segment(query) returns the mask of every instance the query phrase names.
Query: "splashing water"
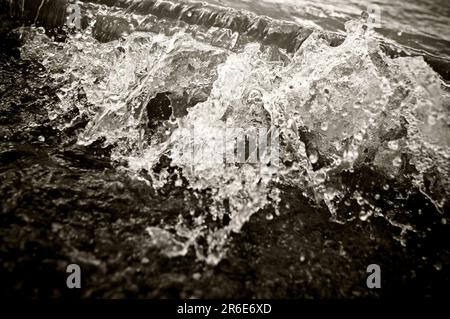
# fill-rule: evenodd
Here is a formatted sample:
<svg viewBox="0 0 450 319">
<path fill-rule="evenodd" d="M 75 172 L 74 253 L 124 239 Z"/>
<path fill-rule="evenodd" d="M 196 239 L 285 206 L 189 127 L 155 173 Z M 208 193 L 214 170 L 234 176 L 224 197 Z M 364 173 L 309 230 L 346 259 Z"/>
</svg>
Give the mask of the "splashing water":
<svg viewBox="0 0 450 319">
<path fill-rule="evenodd" d="M 180 28 L 169 34 L 138 31 L 122 35 L 118 40 L 102 43 L 93 38 L 95 21 L 84 31 L 70 36 L 65 43 L 51 42 L 41 29 L 30 29 L 22 53 L 26 58 L 39 60 L 58 85 L 60 102 L 57 109 L 48 109 L 50 119 L 59 120 L 59 129 L 76 124 L 82 118 L 90 122 L 78 137 L 78 144 L 87 145 L 100 140 L 104 146 L 113 146 L 112 158 L 118 167 L 141 179 L 144 174 L 148 184 L 157 189 L 169 185 L 186 188 L 195 193 L 211 192 L 211 202 L 203 206 L 200 213 L 193 212 L 191 221 L 180 215 L 176 223 L 145 228 L 153 245 L 170 257 L 185 255 L 192 246 L 198 259 L 215 265 L 225 256 L 227 245 L 233 233 L 239 232 L 252 215 L 264 209 L 271 209 L 277 215 L 283 186 L 292 186 L 301 189 L 317 203 L 328 208 L 334 221 L 342 223 L 352 219 L 341 208 L 350 199 L 360 206 L 360 219 L 366 221 L 372 216 L 384 213 L 377 206 L 381 196 L 349 190 L 341 177 L 365 165 L 385 176 L 387 181 L 407 181 L 427 196 L 440 212 L 444 209 L 450 189 L 449 178 L 450 135 L 449 126 L 449 98 L 443 90 L 439 76 L 419 57 L 388 58 L 380 49 L 372 33 L 360 19 L 346 22 L 347 37 L 341 45 L 332 47 L 317 32 L 313 32 L 295 53 L 253 42 L 237 46 L 233 36 L 219 46 L 213 34 L 198 37 L 189 30 Z M 221 132 L 225 132 L 232 142 L 262 129 L 267 133 L 261 137 L 279 145 L 279 161 L 267 157 L 261 148 L 258 161 L 251 161 L 248 154 L 240 163 L 227 162 L 221 146 L 224 142 Z M 77 108 L 77 116 L 68 123 L 63 117 Z M 409 230 L 408 225 L 398 225 L 403 229 Z"/>
</svg>

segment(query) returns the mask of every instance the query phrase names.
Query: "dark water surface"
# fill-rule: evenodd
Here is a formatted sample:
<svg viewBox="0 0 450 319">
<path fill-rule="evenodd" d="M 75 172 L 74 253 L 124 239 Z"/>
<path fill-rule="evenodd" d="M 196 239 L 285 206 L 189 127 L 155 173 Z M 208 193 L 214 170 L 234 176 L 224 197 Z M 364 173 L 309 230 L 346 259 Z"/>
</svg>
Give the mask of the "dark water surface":
<svg viewBox="0 0 450 319">
<path fill-rule="evenodd" d="M 11 13 L 10 1 L 2 1 L 0 69 L 0 274 L 1 296 L 52 297 L 248 298 L 329 298 L 445 296 L 450 277 L 449 186 L 449 94 L 444 80 L 420 58 L 409 57 L 394 59 L 384 55 L 375 43 L 379 36 L 445 61 L 450 58 L 449 1 L 375 2 L 381 7 L 383 26 L 379 33 L 367 36 L 358 17 L 367 4 L 362 1 L 208 1 L 213 4 L 236 8 L 322 30 L 348 34 L 346 42 L 336 47 L 321 42 L 319 35 L 294 31 L 302 40 L 297 54 L 278 49 L 280 38 L 287 33 L 285 25 L 278 31 L 233 36 L 233 27 L 216 29 L 141 12 L 158 11 L 137 3 L 135 11 L 90 4 L 103 1 L 83 1 L 84 31 L 72 32 L 48 27 L 49 21 L 58 21 L 59 0 L 50 10 L 44 4 L 36 22 L 48 28 L 27 27 L 27 22 Z M 201 162 L 194 171 L 173 151 L 190 143 L 180 128 L 191 125 L 203 128 L 205 138 L 212 135 L 208 128 L 228 124 L 235 127 L 274 126 L 281 128 L 281 167 L 266 181 L 252 165 L 221 166 Z M 75 291 L 66 288 L 66 265 L 74 262 L 83 270 L 83 288 Z M 367 289 L 367 265 L 380 264 L 382 271 L 382 289 Z M 34 13 L 36 4 L 26 0 L 28 12 Z"/>
<path fill-rule="evenodd" d="M 255 12 L 261 15 L 266 15 L 276 18 L 301 23 L 314 24 L 325 29 L 336 31 L 343 31 L 345 21 L 357 17 L 371 5 L 378 5 L 381 13 L 380 18 L 381 26 L 378 30 L 380 34 L 400 43 L 415 48 L 443 57 L 450 58 L 450 30 L 449 26 L 450 16 L 450 3 L 445 0 L 416 0 L 412 1 L 390 0 L 375 1 L 363 0 L 327 0 L 323 1 L 291 0 L 236 1 L 232 0 L 209 0 L 208 2 Z"/>
</svg>

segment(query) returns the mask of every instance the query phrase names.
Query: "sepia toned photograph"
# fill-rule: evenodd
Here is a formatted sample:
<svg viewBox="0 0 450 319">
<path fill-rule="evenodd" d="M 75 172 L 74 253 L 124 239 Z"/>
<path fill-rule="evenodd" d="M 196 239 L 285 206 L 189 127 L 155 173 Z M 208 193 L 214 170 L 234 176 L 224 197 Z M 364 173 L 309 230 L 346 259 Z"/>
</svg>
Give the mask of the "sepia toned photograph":
<svg viewBox="0 0 450 319">
<path fill-rule="evenodd" d="M 175 299 L 163 312 L 202 317 L 225 315 L 270 316 L 282 310 L 275 300 L 349 300 L 440 299 L 449 297 L 450 269 L 450 1 L 446 0 L 83 0 L 0 0 L 0 297 L 24 299 Z"/>
</svg>

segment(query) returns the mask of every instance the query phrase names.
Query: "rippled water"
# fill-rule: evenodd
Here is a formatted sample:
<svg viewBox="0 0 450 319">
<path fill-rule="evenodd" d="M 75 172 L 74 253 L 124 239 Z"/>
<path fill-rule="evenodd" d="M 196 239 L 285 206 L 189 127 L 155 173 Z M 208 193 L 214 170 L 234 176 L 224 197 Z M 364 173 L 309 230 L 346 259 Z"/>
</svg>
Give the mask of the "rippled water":
<svg viewBox="0 0 450 319">
<path fill-rule="evenodd" d="M 450 140 L 449 117 L 450 96 L 445 77 L 450 55 L 449 6 L 447 1 L 373 2 L 381 7 L 382 28 L 374 30 L 367 26 L 366 17 L 361 15 L 369 3 L 364 1 L 208 1 L 212 4 L 249 12 L 226 9 L 216 17 L 213 13 L 220 7 L 179 6 L 180 10 L 151 1 L 117 3 L 117 7 L 95 4 L 102 1 L 81 2 L 84 30 L 66 33 L 65 38 L 42 27 L 24 27 L 13 31 L 21 40 L 20 56 L 23 61 L 32 61 L 36 76 L 24 79 L 24 90 L 37 97 L 38 113 L 20 115 L 9 124 L 4 120 L 2 156 L 6 159 L 18 152 L 37 171 L 28 173 L 48 176 L 30 182 L 48 185 L 55 192 L 63 192 L 65 180 L 75 173 L 81 179 L 87 193 L 123 196 L 124 179 L 143 192 L 139 197 L 153 197 L 152 192 L 178 192 L 185 212 L 160 213 L 171 199 L 156 197 L 158 214 L 144 200 L 133 208 L 158 217 L 137 229 L 149 246 L 170 257 L 184 256 L 193 251 L 197 260 L 215 266 L 226 257 L 231 240 L 254 215 L 263 213 L 268 221 L 278 218 L 281 210 L 290 209 L 290 203 L 283 200 L 287 189 L 295 189 L 315 207 L 326 209 L 332 223 L 345 224 L 358 220 L 366 224 L 379 217 L 398 230 L 390 235 L 407 247 L 409 234 L 419 232 L 412 219 L 421 208 L 405 205 L 404 200 L 418 195 L 444 222 L 448 213 Z M 278 134 L 279 161 L 267 159 L 254 164 L 246 155 L 242 163 L 230 163 L 223 160 L 221 130 L 229 130 L 232 141 L 259 129 Z M 21 72 L 17 62 L 5 62 L 2 93 L 10 105 L 27 104 L 27 97 L 10 95 L 15 77 Z M 41 147 L 50 148 L 49 160 L 59 167 L 43 169 L 31 159 Z M 3 194 L 16 194 L 5 202 L 4 211 L 14 210 L 22 187 L 9 183 Z M 206 151 L 195 163 L 191 163 L 189 149 Z M 29 151 L 19 151 L 16 140 L 32 141 Z M 14 174 L 19 164 L 9 164 L 1 174 Z M 71 201 L 63 196 L 55 204 L 68 205 Z M 400 48 L 404 53 L 392 55 L 392 48 Z M 115 204 L 107 199 L 104 205 L 113 209 Z M 45 4 L 40 18 L 47 18 Z"/>
<path fill-rule="evenodd" d="M 445 58 L 450 58 L 450 32 L 448 26 L 450 15 L 450 6 L 447 0 L 418 0 L 414 1 L 386 0 L 381 1 L 357 0 L 336 0 L 314 1 L 292 0 L 237 1 L 229 0 L 211 0 L 207 2 L 243 9 L 280 19 L 315 25 L 322 28 L 337 31 L 343 31 L 345 22 L 358 16 L 371 5 L 378 5 L 381 10 L 381 28 L 376 29 L 380 34 L 402 44 L 423 50 Z"/>
</svg>

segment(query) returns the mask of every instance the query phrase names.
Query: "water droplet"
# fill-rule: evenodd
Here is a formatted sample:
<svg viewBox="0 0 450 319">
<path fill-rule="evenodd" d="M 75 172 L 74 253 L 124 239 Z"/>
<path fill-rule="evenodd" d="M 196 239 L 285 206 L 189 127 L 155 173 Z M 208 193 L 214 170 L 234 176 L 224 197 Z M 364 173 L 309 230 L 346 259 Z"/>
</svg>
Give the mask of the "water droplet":
<svg viewBox="0 0 450 319">
<path fill-rule="evenodd" d="M 56 119 L 58 115 L 56 112 L 52 111 L 51 110 L 48 114 L 49 119 L 52 120 Z"/>
<path fill-rule="evenodd" d="M 176 187 L 181 187 L 183 183 L 181 179 L 182 178 L 178 178 L 175 182 L 176 183 L 174 183 Z"/>
<path fill-rule="evenodd" d="M 328 130 L 328 124 L 325 120 L 325 122 L 322 122 L 320 127 L 322 127 L 320 128 L 324 131 Z"/>
<path fill-rule="evenodd" d="M 356 109 L 362 108 L 361 107 L 362 103 L 360 102 L 362 101 L 359 101 L 355 102 L 353 106 L 355 110 Z"/>
<path fill-rule="evenodd" d="M 310 153 L 309 158 L 310 162 L 313 164 L 317 163 L 318 159 L 318 155 L 316 151 L 314 150 Z"/>
<path fill-rule="evenodd" d="M 273 220 L 273 215 L 270 213 L 269 212 L 266 216 L 266 220 Z"/>
<path fill-rule="evenodd" d="M 389 141 L 388 143 L 388 147 L 392 150 L 396 151 L 399 148 L 398 141 Z"/>
<path fill-rule="evenodd" d="M 176 124 L 177 124 L 177 118 L 171 115 L 169 119 L 169 123 L 173 125 Z"/>
<path fill-rule="evenodd" d="M 392 162 L 393 166 L 396 167 L 401 167 L 402 163 L 402 159 L 398 156 L 397 157 L 396 156 Z"/>
<path fill-rule="evenodd" d="M 381 194 L 375 194 L 375 196 L 374 196 L 376 200 L 379 200 L 381 196 L 379 195 Z"/>
<path fill-rule="evenodd" d="M 45 137 L 41 135 L 41 136 L 38 137 L 38 140 L 41 142 L 45 142 Z"/>
<path fill-rule="evenodd" d="M 263 94 L 258 90 L 256 89 L 254 89 L 249 93 L 247 102 L 250 103 L 262 103 Z"/>
<path fill-rule="evenodd" d="M 300 262 L 304 262 L 306 259 L 306 257 L 302 254 L 300 257 Z"/>
<path fill-rule="evenodd" d="M 326 174 L 323 172 L 318 172 L 316 176 L 315 181 L 320 184 L 321 183 L 323 183 L 326 179 Z"/>
<path fill-rule="evenodd" d="M 433 114 L 429 114 L 431 115 L 428 115 L 428 124 L 431 125 L 435 125 L 436 123 L 436 119 L 434 115 Z"/>
<path fill-rule="evenodd" d="M 390 186 L 387 184 L 386 183 L 383 187 L 383 190 L 387 191 L 388 189 L 389 191 Z"/>
<path fill-rule="evenodd" d="M 361 206 L 364 205 L 364 199 L 363 198 L 359 196 L 357 199 L 357 203 Z"/>
<path fill-rule="evenodd" d="M 370 214 L 363 210 L 361 210 L 360 213 L 359 217 L 361 221 L 366 221 L 368 218 Z"/>
</svg>

